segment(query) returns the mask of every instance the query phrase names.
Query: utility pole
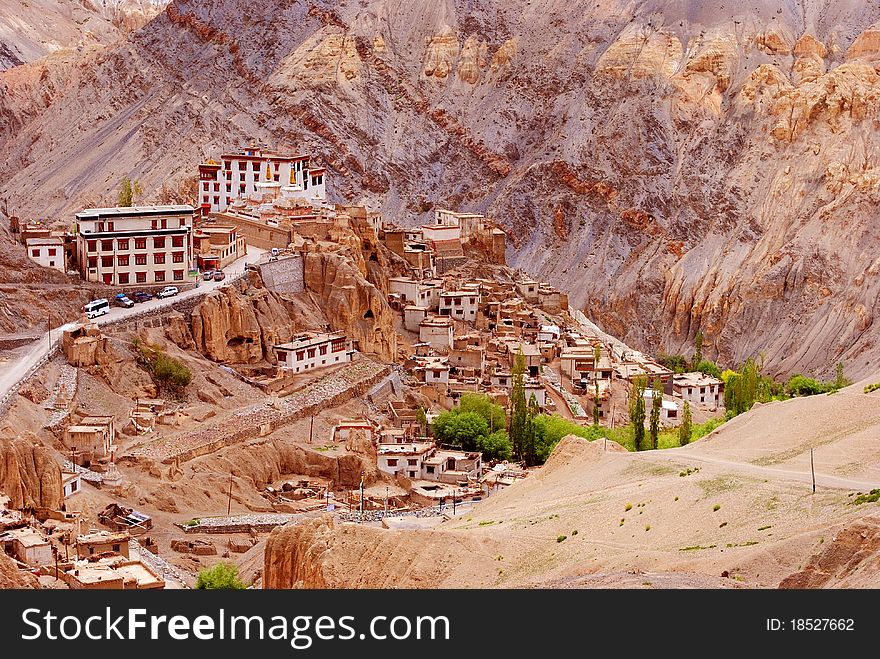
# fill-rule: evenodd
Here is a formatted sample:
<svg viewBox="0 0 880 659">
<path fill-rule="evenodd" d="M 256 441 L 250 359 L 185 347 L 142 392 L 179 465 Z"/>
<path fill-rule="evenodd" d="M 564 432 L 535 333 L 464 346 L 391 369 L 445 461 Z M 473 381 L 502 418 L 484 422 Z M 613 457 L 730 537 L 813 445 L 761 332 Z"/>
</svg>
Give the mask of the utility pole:
<svg viewBox="0 0 880 659">
<path fill-rule="evenodd" d="M 51 312 L 47 312 L 48 337 L 48 346 L 47 357 L 49 352 L 51 352 L 52 342 L 51 333 L 52 329 L 51 322 Z"/>
<path fill-rule="evenodd" d="M 309 444 L 312 444 L 313 439 L 313 435 L 314 421 L 315 416 L 316 415 L 312 414 L 310 422 L 310 427 Z"/>
<path fill-rule="evenodd" d="M 230 478 L 228 494 L 227 517 L 231 512 L 231 501 L 233 481 L 233 476 L 230 472 Z"/>
<path fill-rule="evenodd" d="M 813 450 L 811 447 L 810 452 L 811 475 L 812 477 L 812 493 L 815 494 L 816 488 L 816 484 L 814 467 Z"/>
<path fill-rule="evenodd" d="M 455 515 L 456 511 L 457 487 L 456 489 L 455 487 L 453 494 L 453 516 Z"/>
<path fill-rule="evenodd" d="M 388 497 L 389 489 L 387 485 L 386 486 L 386 490 L 384 512 L 386 517 L 388 513 Z"/>
</svg>

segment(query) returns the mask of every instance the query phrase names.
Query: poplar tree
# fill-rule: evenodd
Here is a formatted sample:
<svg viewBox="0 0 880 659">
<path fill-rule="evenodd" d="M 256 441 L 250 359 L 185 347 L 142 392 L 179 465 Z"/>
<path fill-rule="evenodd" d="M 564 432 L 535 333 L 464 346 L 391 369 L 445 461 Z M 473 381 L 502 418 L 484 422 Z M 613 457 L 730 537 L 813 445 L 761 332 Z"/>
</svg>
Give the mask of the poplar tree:
<svg viewBox="0 0 880 659">
<path fill-rule="evenodd" d="M 512 371 L 512 388 L 510 404 L 511 409 L 509 435 L 514 456 L 520 460 L 524 459 L 524 443 L 528 422 L 528 412 L 524 386 L 525 358 L 520 348 L 515 359 Z"/>
<path fill-rule="evenodd" d="M 692 415 L 690 406 L 688 401 L 684 402 L 682 423 L 679 429 L 679 442 L 681 446 L 687 445 L 690 441 L 692 430 Z"/>
<path fill-rule="evenodd" d="M 599 389 L 598 378 L 595 381 L 595 388 L 593 414 L 593 418 L 594 426 L 598 426 L 600 418 L 600 402 Z"/>
<path fill-rule="evenodd" d="M 701 331 L 702 330 L 698 330 L 695 337 L 695 350 L 692 363 L 694 365 L 699 364 L 702 360 L 703 335 Z"/>
<path fill-rule="evenodd" d="M 641 377 L 637 377 L 633 384 L 632 398 L 630 402 L 630 420 L 633 427 L 634 441 L 634 445 L 635 451 L 640 451 L 644 442 L 645 428 L 644 429 L 645 415 L 645 405 L 643 396 L 646 385 L 646 379 Z"/>
<path fill-rule="evenodd" d="M 650 414 L 649 427 L 651 449 L 652 448 L 656 450 L 658 446 L 661 413 L 662 409 L 662 386 L 659 378 L 654 380 L 652 391 L 652 406 Z"/>
</svg>

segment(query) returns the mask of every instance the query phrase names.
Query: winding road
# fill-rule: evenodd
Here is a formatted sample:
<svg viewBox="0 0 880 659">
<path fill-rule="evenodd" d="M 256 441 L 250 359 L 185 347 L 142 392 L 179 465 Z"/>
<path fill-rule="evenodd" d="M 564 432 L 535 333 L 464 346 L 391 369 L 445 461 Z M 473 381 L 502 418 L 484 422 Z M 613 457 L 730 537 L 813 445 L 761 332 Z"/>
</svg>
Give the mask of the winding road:
<svg viewBox="0 0 880 659">
<path fill-rule="evenodd" d="M 227 277 L 222 281 L 200 281 L 198 287 L 182 292 L 174 297 L 162 299 L 155 298 L 147 302 L 139 303 L 129 309 L 113 306 L 108 313 L 94 320 L 99 326 L 134 314 L 153 309 L 170 306 L 180 300 L 203 295 L 230 282 L 230 280 L 243 273 L 246 265 L 256 263 L 266 251 L 249 245 L 246 255 L 223 269 Z M 0 366 L 0 400 L 49 352 L 51 344 L 61 339 L 64 331 L 75 326 L 78 322 L 69 322 L 45 333 L 38 339 L 21 355 L 16 359 Z"/>
</svg>

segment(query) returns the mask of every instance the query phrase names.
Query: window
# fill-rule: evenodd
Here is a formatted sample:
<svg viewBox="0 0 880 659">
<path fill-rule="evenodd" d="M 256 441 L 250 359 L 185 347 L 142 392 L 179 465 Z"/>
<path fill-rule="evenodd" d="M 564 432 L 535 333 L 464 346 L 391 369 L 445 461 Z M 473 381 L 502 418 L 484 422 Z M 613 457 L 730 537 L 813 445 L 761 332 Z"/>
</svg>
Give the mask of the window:
<svg viewBox="0 0 880 659">
<path fill-rule="evenodd" d="M 173 236 L 172 239 L 172 247 L 183 247 L 184 241 L 184 237 L 182 236 Z"/>
<path fill-rule="evenodd" d="M 103 274 L 102 278 L 105 285 L 111 285 L 112 283 L 112 273 L 105 273 L 107 274 Z"/>
<path fill-rule="evenodd" d="M 145 283 L 147 279 L 147 273 L 145 272 L 137 272 L 136 275 L 136 282 L 139 283 Z"/>
<path fill-rule="evenodd" d="M 154 237 L 153 240 L 153 245 L 155 249 L 163 249 L 165 246 L 165 238 L 163 237 Z"/>
<path fill-rule="evenodd" d="M 240 187 L 239 192 L 240 194 L 244 194 L 245 192 L 246 187 L 245 184 L 240 184 L 239 189 Z"/>
<path fill-rule="evenodd" d="M 89 252 L 93 252 L 97 251 L 97 241 L 93 240 L 89 240 L 87 243 L 87 251 Z"/>
<path fill-rule="evenodd" d="M 145 254 L 136 254 L 135 257 L 135 265 L 146 265 L 147 263 L 147 255 Z"/>
<path fill-rule="evenodd" d="M 111 232 L 114 231 L 115 227 L 114 223 L 113 221 L 109 221 L 108 224 L 108 228 L 107 230 Z"/>
<path fill-rule="evenodd" d="M 165 272 L 163 271 L 156 271 L 154 274 L 154 278 L 155 282 L 164 282 L 165 280 Z"/>
<path fill-rule="evenodd" d="M 297 361 L 303 361 L 305 358 L 305 351 L 297 351 Z"/>
<path fill-rule="evenodd" d="M 146 238 L 136 238 L 135 241 L 135 249 L 138 250 L 146 249 Z"/>
<path fill-rule="evenodd" d="M 121 551 L 120 550 L 120 544 L 113 544 L 112 547 L 112 551 L 117 552 Z"/>
<path fill-rule="evenodd" d="M 223 163 L 223 169 L 225 170 L 229 170 L 231 167 L 231 162 L 228 160 L 224 160 Z M 227 174 L 228 176 L 228 171 Z"/>
<path fill-rule="evenodd" d="M 129 240 L 127 239 L 119 239 L 117 242 L 117 249 L 120 251 L 127 251 L 129 248 Z"/>
<path fill-rule="evenodd" d="M 397 459 L 389 458 L 387 461 L 388 466 L 391 467 L 397 466 L 398 462 L 398 460 Z"/>
<path fill-rule="evenodd" d="M 281 362 L 286 362 L 287 360 L 287 352 L 285 351 L 280 351 L 277 353 L 278 357 L 278 361 Z"/>
<path fill-rule="evenodd" d="M 213 204 L 215 205 L 219 205 L 219 196 L 217 195 L 216 194 L 213 198 Z"/>
<path fill-rule="evenodd" d="M 112 251 L 113 249 L 113 241 L 111 240 L 105 240 L 101 241 L 101 250 L 104 251 Z"/>
<path fill-rule="evenodd" d="M 57 255 L 57 249 L 55 248 L 49 248 L 48 251 L 48 255 L 51 257 L 53 257 Z"/>
<path fill-rule="evenodd" d="M 182 281 L 184 277 L 184 273 L 183 270 L 174 270 L 173 273 L 173 279 L 176 281 Z"/>
<path fill-rule="evenodd" d="M 40 256 L 40 250 L 38 249 L 32 249 L 32 257 L 36 258 Z"/>
<path fill-rule="evenodd" d="M 101 259 L 101 263 L 102 267 L 107 268 L 109 268 L 113 266 L 113 257 L 111 256 L 102 256 Z"/>
<path fill-rule="evenodd" d="M 57 263 L 53 260 L 51 260 L 50 259 L 49 264 L 50 267 L 54 267 L 56 264 Z"/>
<path fill-rule="evenodd" d="M 203 184 L 203 189 L 205 192 L 209 191 L 209 184 L 210 183 L 206 182 L 204 183 Z"/>
<path fill-rule="evenodd" d="M 152 220 L 151 221 L 151 228 L 154 230 L 158 228 L 158 220 L 154 219 Z"/>
<path fill-rule="evenodd" d="M 227 183 L 226 186 L 226 191 L 227 193 L 231 193 L 231 183 Z"/>
<path fill-rule="evenodd" d="M 154 258 L 154 263 L 157 264 L 164 264 L 165 262 L 165 253 L 158 252 L 153 254 Z"/>
<path fill-rule="evenodd" d="M 238 164 L 238 168 L 240 171 L 244 171 L 246 168 L 246 162 L 244 161 L 239 161 Z"/>
<path fill-rule="evenodd" d="M 91 268 L 97 268 L 97 257 L 95 256 L 89 256 L 88 259 L 88 267 Z"/>
<path fill-rule="evenodd" d="M 258 172 L 260 168 L 259 165 L 259 163 L 255 161 L 253 161 L 252 164 L 252 169 L 254 172 Z"/>
<path fill-rule="evenodd" d="M 426 466 L 426 473 L 430 474 L 434 474 L 435 472 L 435 467 L 433 466 Z"/>
<path fill-rule="evenodd" d="M 129 265 L 129 255 L 118 255 L 117 260 L 118 265 L 122 267 L 125 267 Z"/>
<path fill-rule="evenodd" d="M 104 230 L 104 222 L 100 221 L 102 222 L 97 222 L 96 226 L 97 228 L 95 229 L 99 232 L 103 232 Z"/>
<path fill-rule="evenodd" d="M 307 351 L 308 353 L 308 357 L 311 359 L 315 357 L 316 349 L 317 348 L 308 348 Z"/>
<path fill-rule="evenodd" d="M 214 183 L 213 190 L 216 192 L 218 192 L 220 188 L 219 183 Z"/>
<path fill-rule="evenodd" d="M 417 464 L 417 460 L 415 459 L 408 459 L 408 465 L 411 466 L 416 466 Z"/>
<path fill-rule="evenodd" d="M 167 222 L 168 222 L 167 218 L 162 218 L 161 221 L 161 227 L 162 229 L 166 229 L 167 227 Z"/>
<path fill-rule="evenodd" d="M 320 355 L 326 355 L 328 350 L 328 346 L 329 345 L 325 344 L 320 346 L 319 351 L 320 351 Z"/>
<path fill-rule="evenodd" d="M 129 273 L 119 273 L 118 277 L 119 279 L 119 284 L 124 285 L 128 284 L 129 282 Z"/>
<path fill-rule="evenodd" d="M 184 253 L 182 252 L 176 252 L 172 254 L 173 259 L 173 263 L 183 263 L 184 259 Z"/>
</svg>

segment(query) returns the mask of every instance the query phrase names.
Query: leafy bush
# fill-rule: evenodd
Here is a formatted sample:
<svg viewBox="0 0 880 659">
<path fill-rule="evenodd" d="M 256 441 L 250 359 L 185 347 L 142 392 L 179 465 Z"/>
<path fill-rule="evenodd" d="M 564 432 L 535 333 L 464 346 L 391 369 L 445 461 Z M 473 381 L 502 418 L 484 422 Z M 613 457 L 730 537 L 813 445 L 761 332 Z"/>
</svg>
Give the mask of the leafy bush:
<svg viewBox="0 0 880 659">
<path fill-rule="evenodd" d="M 506 428 L 506 415 L 503 407 L 493 402 L 489 396 L 479 393 L 462 393 L 457 409 L 461 412 L 474 412 L 479 414 L 488 422 L 491 432 Z"/>
<path fill-rule="evenodd" d="M 145 347 L 138 341 L 133 341 L 132 346 L 135 351 L 137 362 L 151 374 L 155 383 L 160 387 L 177 392 L 182 391 L 191 383 L 193 375 L 189 368 L 181 361 L 167 355 L 160 348 L 149 346 Z"/>
<path fill-rule="evenodd" d="M 442 413 L 433 421 L 432 428 L 434 437 L 442 443 L 449 444 L 467 451 L 480 451 L 485 459 L 496 459 L 501 460 L 510 459 L 512 451 L 508 435 L 505 429 L 506 418 L 503 409 L 498 405 L 492 403 L 488 396 L 481 394 L 464 394 L 461 398 L 460 404 L 452 410 Z"/>
<path fill-rule="evenodd" d="M 477 438 L 477 450 L 481 451 L 484 457 L 488 459 L 509 460 L 512 454 L 511 444 L 506 430 L 501 429 L 487 436 Z"/>
<path fill-rule="evenodd" d="M 564 535 L 559 535 L 556 540 L 558 544 L 566 540 L 568 536 Z"/>
<path fill-rule="evenodd" d="M 791 376 L 785 385 L 785 392 L 790 395 L 795 396 L 806 396 L 819 394 L 828 391 L 829 387 L 825 384 L 813 378 L 811 378 L 798 374 Z"/>
<path fill-rule="evenodd" d="M 227 589 L 232 590 L 245 588 L 245 586 L 238 576 L 238 569 L 234 564 L 220 562 L 211 567 L 203 569 L 199 572 L 196 583 L 196 589 Z"/>
<path fill-rule="evenodd" d="M 721 508 L 720 504 L 715 504 L 713 507 L 713 512 L 717 512 Z"/>
<path fill-rule="evenodd" d="M 863 392 L 867 394 L 877 390 L 880 389 L 880 383 L 871 383 L 873 384 L 869 384 L 864 387 Z"/>
</svg>

